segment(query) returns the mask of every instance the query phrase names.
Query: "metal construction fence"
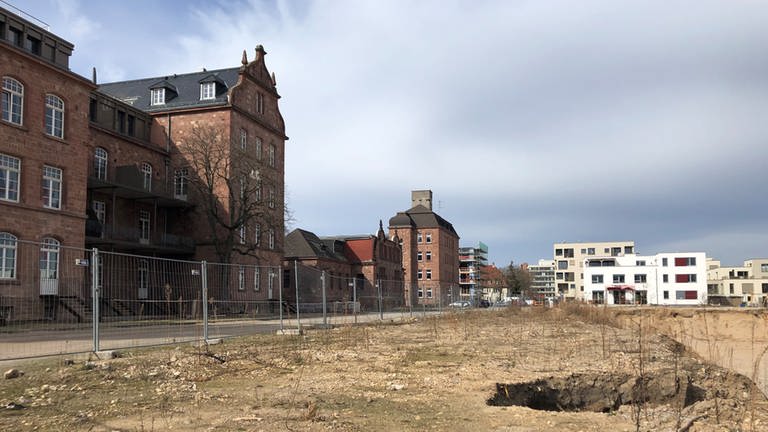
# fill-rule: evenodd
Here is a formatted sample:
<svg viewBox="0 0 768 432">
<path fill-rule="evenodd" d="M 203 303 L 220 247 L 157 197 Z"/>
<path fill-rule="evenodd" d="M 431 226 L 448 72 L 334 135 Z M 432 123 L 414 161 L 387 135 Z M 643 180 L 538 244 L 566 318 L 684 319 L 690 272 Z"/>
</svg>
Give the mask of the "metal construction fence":
<svg viewBox="0 0 768 432">
<path fill-rule="evenodd" d="M 412 291 L 401 281 L 368 278 L 323 271 L 296 263 L 288 267 L 213 263 L 169 259 L 62 246 L 52 238 L 40 243 L 17 241 L 0 244 L 0 360 L 5 360 L 190 342 L 199 342 L 258 333 L 268 333 L 310 325 L 336 325 L 409 316 L 415 313 L 440 312 L 448 303 L 440 299 L 459 295 L 456 287 L 446 287 L 446 294 L 424 306 L 406 299 Z"/>
</svg>

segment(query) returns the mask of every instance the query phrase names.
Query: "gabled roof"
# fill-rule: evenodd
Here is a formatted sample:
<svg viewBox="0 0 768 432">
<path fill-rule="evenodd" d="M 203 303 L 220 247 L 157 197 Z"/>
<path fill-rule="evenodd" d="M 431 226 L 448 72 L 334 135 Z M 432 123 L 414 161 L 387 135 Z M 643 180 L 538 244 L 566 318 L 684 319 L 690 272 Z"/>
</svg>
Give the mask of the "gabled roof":
<svg viewBox="0 0 768 432">
<path fill-rule="evenodd" d="M 224 105 L 228 104 L 227 91 L 238 83 L 240 67 L 210 71 L 206 71 L 177 75 L 156 77 L 127 81 L 102 84 L 98 86 L 99 91 L 120 100 L 124 101 L 141 110 L 148 112 L 159 112 L 176 109 Z M 175 97 L 166 100 L 165 104 L 151 106 L 150 89 L 163 87 L 172 89 L 176 93 Z M 200 87 L 202 82 L 217 82 L 216 96 L 214 99 L 200 100 Z"/>
<path fill-rule="evenodd" d="M 314 234 L 308 231 L 300 229 L 295 229 L 285 237 L 285 246 L 284 248 L 285 258 L 320 258 L 333 260 L 343 262 L 348 262 L 346 257 L 343 252 L 343 248 L 339 249 L 338 244 L 334 244 L 340 240 L 334 239 L 321 239 Z"/>
<path fill-rule="evenodd" d="M 442 227 L 458 237 L 459 237 L 452 224 L 437 214 L 422 205 L 418 205 L 404 212 L 398 212 L 397 215 L 390 219 L 389 223 L 390 227 L 405 227 L 428 228 L 437 228 Z"/>
</svg>

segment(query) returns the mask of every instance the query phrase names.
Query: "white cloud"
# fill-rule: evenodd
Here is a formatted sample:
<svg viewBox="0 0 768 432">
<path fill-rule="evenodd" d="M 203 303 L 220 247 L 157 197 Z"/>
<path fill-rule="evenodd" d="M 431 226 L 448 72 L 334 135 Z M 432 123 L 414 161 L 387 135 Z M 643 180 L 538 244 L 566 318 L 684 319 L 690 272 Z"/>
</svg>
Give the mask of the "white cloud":
<svg viewBox="0 0 768 432">
<path fill-rule="evenodd" d="M 300 227 L 327 234 L 375 230 L 376 223 L 408 207 L 410 189 L 429 187 L 447 203 L 442 210 L 466 243 L 487 242 L 497 262 L 533 260 L 551 253 L 551 241 L 633 239 L 642 251 L 649 245 L 701 248 L 711 240 L 713 252 L 730 259 L 755 248 L 742 236 L 724 233 L 722 219 L 743 227 L 764 216 L 768 206 L 747 189 L 768 181 L 763 162 L 768 156 L 768 127 L 761 114 L 767 111 L 768 69 L 763 43 L 768 37 L 768 4 L 753 2 L 690 1 L 629 3 L 600 0 L 582 2 L 442 1 L 289 1 L 203 2 L 187 3 L 115 3 L 83 9 L 78 2 L 57 1 L 63 17 L 54 17 L 76 45 L 75 58 L 89 76 L 91 64 L 99 67 L 101 81 L 237 66 L 244 48 L 251 59 L 257 43 L 266 46 L 268 67 L 276 73 L 287 130 L 287 185 Z M 69 30 L 67 19 L 79 24 Z"/>
</svg>

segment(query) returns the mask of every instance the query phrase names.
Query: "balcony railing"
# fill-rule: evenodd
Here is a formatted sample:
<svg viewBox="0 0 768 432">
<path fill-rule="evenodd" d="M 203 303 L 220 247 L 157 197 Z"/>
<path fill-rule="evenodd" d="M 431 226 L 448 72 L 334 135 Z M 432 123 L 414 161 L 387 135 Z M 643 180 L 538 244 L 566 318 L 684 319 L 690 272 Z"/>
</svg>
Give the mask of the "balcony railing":
<svg viewBox="0 0 768 432">
<path fill-rule="evenodd" d="M 137 227 L 121 226 L 116 226 L 109 224 L 104 224 L 100 236 L 92 236 L 101 239 L 107 242 L 122 242 L 137 245 L 143 245 L 149 247 L 167 248 L 185 250 L 193 250 L 195 246 L 193 239 L 189 237 L 171 234 L 154 232 L 146 233 Z M 95 242 L 92 239 L 91 243 Z M 92 232 L 89 234 L 96 234 Z"/>
<path fill-rule="evenodd" d="M 161 206 L 177 207 L 189 206 L 186 202 L 187 194 L 176 195 L 173 184 L 167 184 L 161 181 L 157 181 L 153 176 L 147 179 L 137 166 L 131 165 L 109 167 L 103 171 L 98 170 L 94 164 L 89 164 L 89 173 L 88 188 L 92 190 L 107 190 L 112 191 L 119 197 L 127 199 L 140 200 L 155 199 Z"/>
</svg>

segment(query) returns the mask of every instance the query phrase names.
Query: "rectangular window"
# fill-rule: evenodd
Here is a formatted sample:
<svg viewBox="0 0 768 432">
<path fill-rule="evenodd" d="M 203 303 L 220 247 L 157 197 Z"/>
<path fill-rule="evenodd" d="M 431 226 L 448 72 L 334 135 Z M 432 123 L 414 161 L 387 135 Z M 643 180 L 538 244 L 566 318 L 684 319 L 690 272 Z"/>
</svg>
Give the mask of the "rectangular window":
<svg viewBox="0 0 768 432">
<path fill-rule="evenodd" d="M 636 274 L 634 277 L 635 284 L 636 283 L 646 283 L 647 281 L 647 275 L 645 274 Z"/>
<path fill-rule="evenodd" d="M 258 267 L 254 268 L 254 291 L 258 292 L 259 290 L 260 292 L 260 269 L 261 268 Z"/>
<path fill-rule="evenodd" d="M 161 105 L 165 104 L 165 88 L 160 88 L 156 89 L 151 89 L 151 105 Z"/>
<path fill-rule="evenodd" d="M 63 139 L 64 105 L 63 101 L 59 97 L 52 95 L 46 95 L 45 100 L 46 105 L 45 108 L 45 130 L 48 135 L 58 138 Z"/>
<path fill-rule="evenodd" d="M 5 155 L 0 154 L 0 200 L 2 200 L 18 202 L 19 183 L 20 159 Z"/>
<path fill-rule="evenodd" d="M 426 272 L 426 278 L 427 280 L 431 280 L 432 278 L 432 273 L 431 269 L 427 269 Z"/>
<path fill-rule="evenodd" d="M 556 279 L 561 280 L 564 278 L 564 273 L 562 272 L 557 272 L 556 275 Z"/>
<path fill-rule="evenodd" d="M 735 292 L 735 290 L 734 283 L 730 283 L 729 286 L 729 292 L 732 296 Z"/>
<path fill-rule="evenodd" d="M 140 210 L 139 215 L 139 239 L 140 243 L 145 244 L 149 244 L 150 232 L 150 215 L 149 211 Z"/>
<path fill-rule="evenodd" d="M 431 287 L 428 287 L 426 293 L 427 298 L 432 298 L 433 296 L 433 292 Z"/>
<path fill-rule="evenodd" d="M 694 266 L 696 265 L 696 261 L 695 257 L 676 257 L 675 260 L 675 266 Z"/>
<path fill-rule="evenodd" d="M 417 279 L 420 280 L 423 278 L 423 273 L 421 269 L 418 269 L 417 272 Z"/>
<path fill-rule="evenodd" d="M 669 291 L 663 291 L 663 299 L 668 300 L 669 298 Z"/>
<path fill-rule="evenodd" d="M 614 256 L 619 256 L 621 253 L 621 247 L 612 247 L 611 250 L 611 255 Z"/>
<path fill-rule="evenodd" d="M 613 283 L 624 283 L 625 281 L 625 275 L 623 274 L 614 274 L 613 277 Z"/>
<path fill-rule="evenodd" d="M 425 254 L 426 261 L 431 261 L 432 256 L 431 251 L 426 251 Z"/>
<path fill-rule="evenodd" d="M 599 284 L 603 283 L 603 275 L 601 274 L 594 274 L 596 275 L 592 275 L 592 283 Z"/>
<path fill-rule="evenodd" d="M 590 255 L 595 255 L 595 248 L 587 248 L 587 254 Z"/>
<path fill-rule="evenodd" d="M 624 249 L 624 253 L 627 254 L 632 254 L 633 252 L 633 247 L 631 246 L 625 246 Z"/>
<path fill-rule="evenodd" d="M 417 261 L 422 261 L 422 253 L 423 252 L 419 251 L 417 253 Z"/>
<path fill-rule="evenodd" d="M 563 254 L 563 250 L 561 249 L 555 249 L 555 256 L 562 256 Z"/>
<path fill-rule="evenodd" d="M 768 283 L 762 283 L 761 285 L 761 289 L 763 294 L 768 294 Z"/>
<path fill-rule="evenodd" d="M 426 243 L 431 243 L 432 241 L 432 237 L 431 233 L 426 233 Z"/>
<path fill-rule="evenodd" d="M 260 223 L 256 223 L 254 229 L 255 233 L 255 237 L 254 241 L 255 245 L 259 246 L 260 244 Z"/>
<path fill-rule="evenodd" d="M 689 283 L 696 282 L 697 280 L 696 274 L 679 274 L 675 275 L 675 281 L 678 283 Z"/>
<path fill-rule="evenodd" d="M 210 100 L 215 98 L 215 82 L 205 82 L 201 83 L 200 94 L 200 100 Z"/>
<path fill-rule="evenodd" d="M 417 243 L 422 243 L 422 235 L 419 231 L 417 234 Z"/>
<path fill-rule="evenodd" d="M 240 146 L 242 150 L 246 150 L 247 148 L 247 142 L 248 140 L 247 131 L 243 129 L 241 129 L 240 134 Z"/>
<path fill-rule="evenodd" d="M 558 267 L 556 267 L 560 270 L 566 270 L 568 267 L 568 262 L 565 260 L 559 260 L 557 263 Z"/>
<path fill-rule="evenodd" d="M 271 270 L 269 270 L 268 275 L 268 292 L 271 293 L 273 289 L 274 285 L 275 273 Z"/>
<path fill-rule="evenodd" d="M 274 145 L 270 145 L 268 149 L 268 162 L 270 167 L 275 167 L 276 165 L 276 148 Z"/>
<path fill-rule="evenodd" d="M 188 168 L 180 168 L 175 171 L 174 184 L 174 195 L 176 199 L 186 200 L 188 191 Z"/>
<path fill-rule="evenodd" d="M 566 248 L 565 250 L 564 248 L 564 257 L 569 258 L 573 258 L 574 256 L 574 249 L 570 248 Z"/>
<path fill-rule="evenodd" d="M 238 290 L 243 291 L 245 290 L 245 267 L 241 266 L 240 266 L 238 270 Z"/>
<path fill-rule="evenodd" d="M 664 283 L 668 283 L 669 281 L 668 274 L 663 274 L 662 276 L 662 280 Z"/>
<path fill-rule="evenodd" d="M 418 289 L 418 298 L 423 298 L 423 291 L 420 286 Z"/>
<path fill-rule="evenodd" d="M 662 266 L 666 267 L 667 265 L 668 267 L 668 259 L 666 258 L 662 258 Z"/>
<path fill-rule="evenodd" d="M 676 291 L 676 300 L 696 300 L 697 298 L 697 291 L 693 290 L 687 290 L 685 291 Z"/>
<path fill-rule="evenodd" d="M 269 208 L 275 208 L 275 192 L 274 188 L 270 188 L 269 193 L 269 199 L 268 204 Z"/>
<path fill-rule="evenodd" d="M 261 92 L 257 92 L 256 99 L 256 107 L 257 113 L 262 114 L 264 113 L 264 104 L 263 95 Z"/>
<path fill-rule="evenodd" d="M 760 271 L 764 273 L 768 273 L 768 263 L 761 263 L 760 268 L 761 269 Z"/>
<path fill-rule="evenodd" d="M 255 139 L 255 144 L 254 142 L 255 147 L 254 152 L 257 159 L 261 160 L 262 158 L 262 142 L 261 138 L 257 137 Z"/>
<path fill-rule="evenodd" d="M 275 232 L 271 227 L 268 233 L 268 245 L 270 250 L 274 250 L 275 248 Z"/>
<path fill-rule="evenodd" d="M 636 266 L 646 266 L 646 261 L 643 260 L 639 260 L 635 262 Z"/>
<path fill-rule="evenodd" d="M 581 250 L 581 254 L 583 255 L 587 253 L 587 249 L 586 248 L 582 248 Z"/>
<path fill-rule="evenodd" d="M 245 225 L 241 225 L 239 229 L 239 240 L 240 244 L 245 244 L 246 242 L 246 227 Z"/>
<path fill-rule="evenodd" d="M 49 166 L 43 166 L 43 179 L 42 183 L 43 201 L 44 207 L 54 209 L 61 209 L 62 171 L 61 169 Z"/>
</svg>

